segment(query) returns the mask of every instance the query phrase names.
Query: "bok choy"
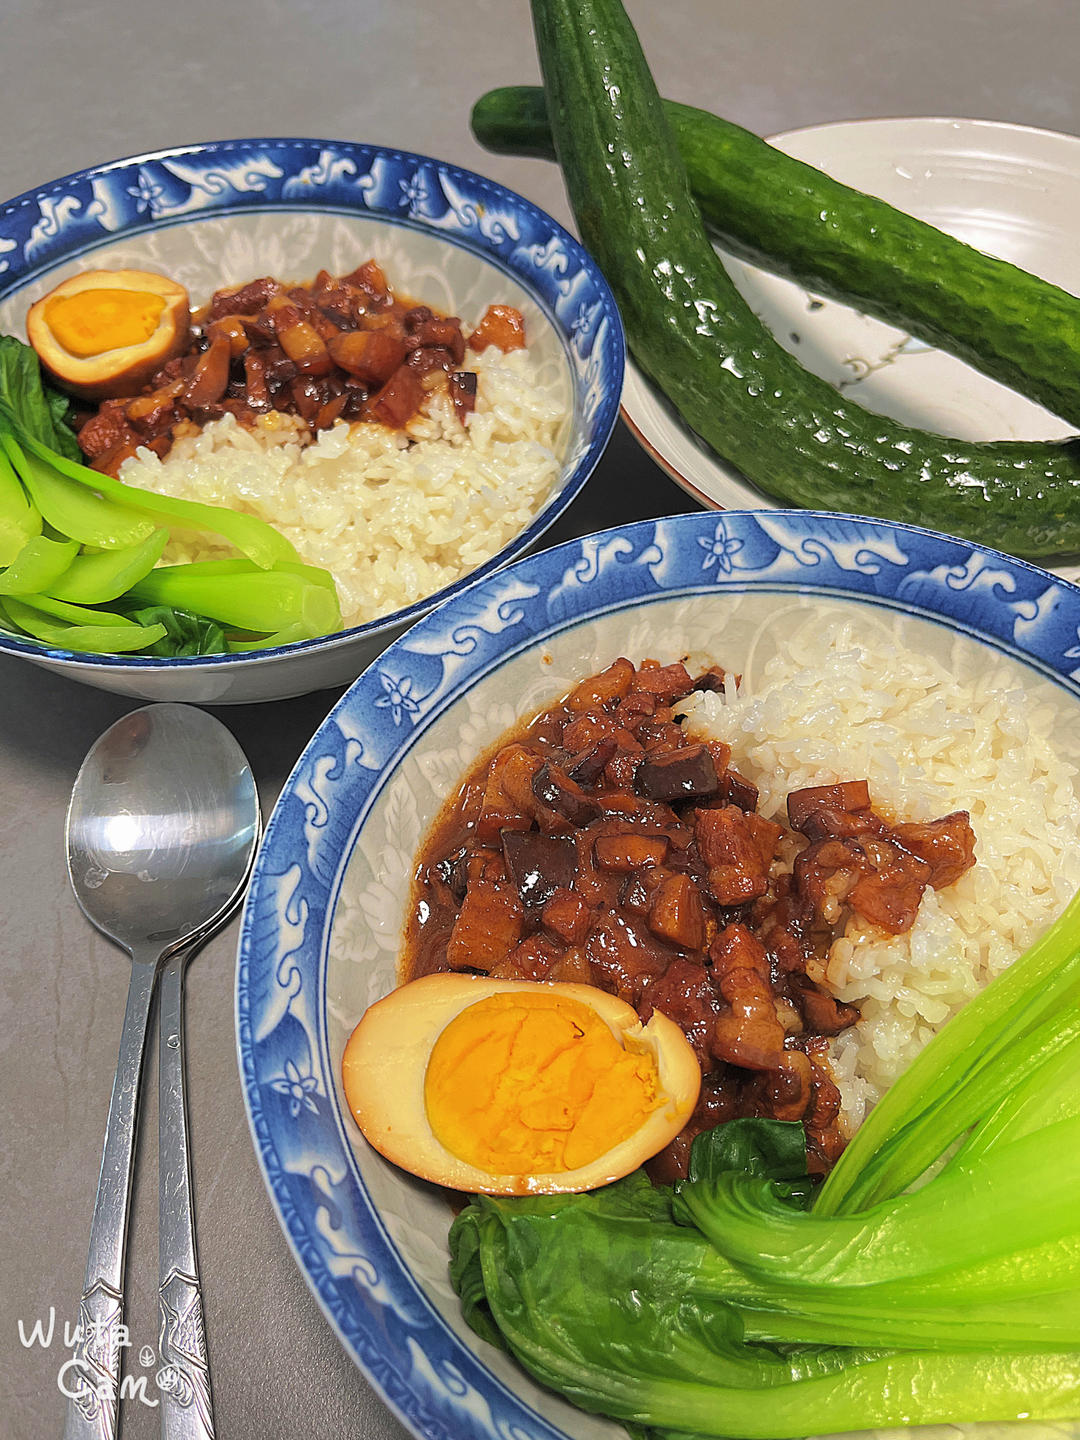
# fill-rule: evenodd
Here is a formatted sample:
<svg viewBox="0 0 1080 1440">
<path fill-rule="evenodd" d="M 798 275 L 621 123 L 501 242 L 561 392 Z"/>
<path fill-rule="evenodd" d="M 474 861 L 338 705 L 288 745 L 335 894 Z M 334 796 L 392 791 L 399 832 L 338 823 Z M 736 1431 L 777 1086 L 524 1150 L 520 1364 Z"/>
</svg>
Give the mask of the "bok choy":
<svg viewBox="0 0 1080 1440">
<path fill-rule="evenodd" d="M 991 1420 L 1080 1418 L 1080 899 L 1078 895 L 1047 934 L 948 1024 L 872 1112 L 823 1186 L 807 1175 L 801 1125 L 761 1120 L 734 1121 L 695 1140 L 689 1178 L 672 1188 L 653 1188 L 641 1173 L 591 1195 L 502 1200 L 479 1196 L 454 1221 L 451 1274 L 469 1323 L 485 1338 L 508 1349 L 539 1380 L 585 1408 L 667 1436 L 738 1436 L 761 1440 L 878 1426 Z"/>
<path fill-rule="evenodd" d="M 340 629 L 341 616 L 333 581 L 326 571 L 302 564 L 289 540 L 257 517 L 229 509 L 151 493 L 91 470 L 78 462 L 79 448 L 66 421 L 67 401 L 43 384 L 36 354 L 12 336 L 0 336 L 0 622 L 12 631 L 67 650 L 100 653 L 140 652 L 168 656 L 246 651 L 317 637 Z M 239 551 L 239 559 L 159 566 L 173 533 L 212 535 Z"/>
</svg>

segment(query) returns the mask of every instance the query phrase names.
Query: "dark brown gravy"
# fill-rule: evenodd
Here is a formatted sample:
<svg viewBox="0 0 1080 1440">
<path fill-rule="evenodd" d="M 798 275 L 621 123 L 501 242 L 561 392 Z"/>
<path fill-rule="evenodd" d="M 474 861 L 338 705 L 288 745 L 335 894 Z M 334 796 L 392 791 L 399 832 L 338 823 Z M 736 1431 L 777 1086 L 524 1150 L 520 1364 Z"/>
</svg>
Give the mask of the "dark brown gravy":
<svg viewBox="0 0 1080 1440">
<path fill-rule="evenodd" d="M 649 1165 L 661 1182 L 685 1173 L 692 1136 L 727 1119 L 757 1115 L 804 1122 L 813 1168 L 827 1170 L 845 1144 L 838 1120 L 840 1097 L 824 1056 L 829 1038 L 858 1020 L 856 1009 L 838 1002 L 810 978 L 852 908 L 894 933 L 911 926 L 925 886 L 947 883 L 973 862 L 973 840 L 965 814 L 918 826 L 890 826 L 872 810 L 863 780 L 792 792 L 787 825 L 757 814 L 757 787 L 731 767 L 728 746 L 687 736 L 672 708 L 694 688 L 720 688 L 722 671 L 692 677 L 683 666 L 620 660 L 580 684 L 566 698 L 510 733 L 478 760 L 432 826 L 418 856 L 402 978 L 455 970 L 517 980 L 570 981 L 595 985 L 631 1003 L 645 1021 L 656 1008 L 680 1025 L 696 1052 L 704 1076 L 699 1104 L 685 1131 Z"/>
</svg>

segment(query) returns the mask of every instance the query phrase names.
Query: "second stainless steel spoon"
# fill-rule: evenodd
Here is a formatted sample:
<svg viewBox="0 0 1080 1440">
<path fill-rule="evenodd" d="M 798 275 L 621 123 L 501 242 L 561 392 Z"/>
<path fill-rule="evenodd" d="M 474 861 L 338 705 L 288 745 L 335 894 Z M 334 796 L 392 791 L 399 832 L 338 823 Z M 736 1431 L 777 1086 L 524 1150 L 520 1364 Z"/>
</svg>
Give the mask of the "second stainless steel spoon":
<svg viewBox="0 0 1080 1440">
<path fill-rule="evenodd" d="M 146 1026 L 157 973 L 162 960 L 207 937 L 234 908 L 245 888 L 259 836 L 259 805 L 249 765 L 228 729 L 205 712 L 185 705 L 157 704 L 129 713 L 107 730 L 89 751 L 74 785 L 67 821 L 68 868 L 75 895 L 90 921 L 131 955 L 132 968 L 92 1225 L 77 1344 L 67 1376 L 69 1400 L 65 1440 L 112 1440 L 117 1433 L 125 1245 Z M 185 1346 L 167 1356 L 162 1419 L 166 1427 L 179 1415 L 187 1427 L 165 1432 L 193 1437 L 212 1433 L 212 1428 L 195 1429 L 199 1414 L 184 1380 L 182 1355 L 202 1356 L 208 1406 L 209 1390 L 190 1205 L 182 1076 L 163 1084 L 162 1132 L 169 1135 L 167 1174 L 184 1173 L 167 1206 L 191 1241 L 176 1268 L 192 1284 L 187 1293 Z M 181 1064 L 182 1024 L 178 1000 L 182 971 L 177 967 L 170 991 L 168 1036 L 162 1050 Z M 181 1099 L 180 1120 L 176 1122 L 176 1095 Z M 170 1304 L 180 1298 L 174 1285 Z"/>
<path fill-rule="evenodd" d="M 165 964 L 159 985 L 159 1321 L 157 1386 L 161 1410 L 161 1430 L 164 1440 L 213 1440 L 215 1431 L 195 1232 L 187 1125 L 183 997 L 184 971 L 195 946 L 172 956 Z"/>
</svg>

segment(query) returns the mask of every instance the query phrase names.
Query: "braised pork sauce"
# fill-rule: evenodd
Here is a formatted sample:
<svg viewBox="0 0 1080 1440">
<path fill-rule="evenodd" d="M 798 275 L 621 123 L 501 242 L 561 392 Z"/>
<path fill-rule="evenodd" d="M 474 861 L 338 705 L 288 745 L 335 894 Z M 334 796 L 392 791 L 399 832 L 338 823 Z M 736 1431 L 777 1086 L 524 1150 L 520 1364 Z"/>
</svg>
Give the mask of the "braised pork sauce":
<svg viewBox="0 0 1080 1440">
<path fill-rule="evenodd" d="M 323 269 L 309 284 L 291 285 L 269 276 L 215 293 L 209 306 L 194 317 L 189 351 L 167 362 L 138 394 L 105 399 L 95 411 L 77 415 L 79 445 L 93 468 L 116 476 L 122 463 L 143 445 L 164 458 L 175 439 L 229 413 L 250 429 L 259 416 L 274 410 L 300 418 L 311 436 L 341 421 L 363 420 L 401 429 L 418 413 L 431 390 L 444 385 L 462 424 L 475 405 L 477 375 L 466 366 L 466 348 L 478 353 L 492 344 L 504 352 L 525 347 L 525 320 L 514 306 L 491 304 L 474 331 L 466 337 L 460 320 L 395 294 L 378 262 L 369 259 L 347 275 L 335 277 Z"/>
<path fill-rule="evenodd" d="M 505 979 L 584 982 L 616 994 L 634 1006 L 645 1022 L 657 1008 L 681 1027 L 693 1046 L 704 1075 L 699 1105 L 686 1129 L 649 1167 L 661 1182 L 685 1173 L 692 1136 L 725 1120 L 756 1115 L 804 1122 L 813 1168 L 825 1171 L 841 1152 L 840 1097 L 823 1054 L 830 1038 L 857 1021 L 858 1013 L 818 985 L 828 948 L 853 911 L 892 934 L 911 928 L 924 890 L 950 883 L 974 862 L 974 838 L 964 811 L 930 823 L 891 825 L 873 810 L 864 779 L 791 792 L 786 823 L 759 814 L 757 787 L 731 767 L 728 745 L 687 735 L 672 709 L 694 689 L 723 687 L 722 670 L 692 677 L 683 665 L 618 659 L 478 761 L 426 837 L 418 861 L 404 963 L 405 978 L 456 969 Z"/>
</svg>

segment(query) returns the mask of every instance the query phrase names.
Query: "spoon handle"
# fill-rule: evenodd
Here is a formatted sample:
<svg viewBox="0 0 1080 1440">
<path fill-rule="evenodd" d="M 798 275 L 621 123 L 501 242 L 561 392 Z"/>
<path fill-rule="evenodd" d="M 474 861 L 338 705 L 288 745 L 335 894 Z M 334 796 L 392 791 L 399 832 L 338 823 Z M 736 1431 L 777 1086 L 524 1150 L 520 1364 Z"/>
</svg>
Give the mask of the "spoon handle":
<svg viewBox="0 0 1080 1440">
<path fill-rule="evenodd" d="M 185 1088 L 183 990 L 183 972 L 190 953 L 172 956 L 162 972 L 159 1007 L 159 1368 L 157 1379 L 161 1408 L 161 1433 L 165 1440 L 214 1440 L 214 1421 L 192 1203 Z"/>
<path fill-rule="evenodd" d="M 113 1440 L 117 1433 L 119 1389 L 123 1347 L 129 1342 L 123 1323 L 123 1288 L 126 1232 L 136 1135 L 141 1071 L 158 958 L 134 957 L 104 1142 L 103 1155 L 91 1227 L 85 1285 L 80 1304 L 77 1342 L 71 1360 L 64 1366 L 64 1391 L 69 1397 L 64 1440 Z"/>
</svg>

